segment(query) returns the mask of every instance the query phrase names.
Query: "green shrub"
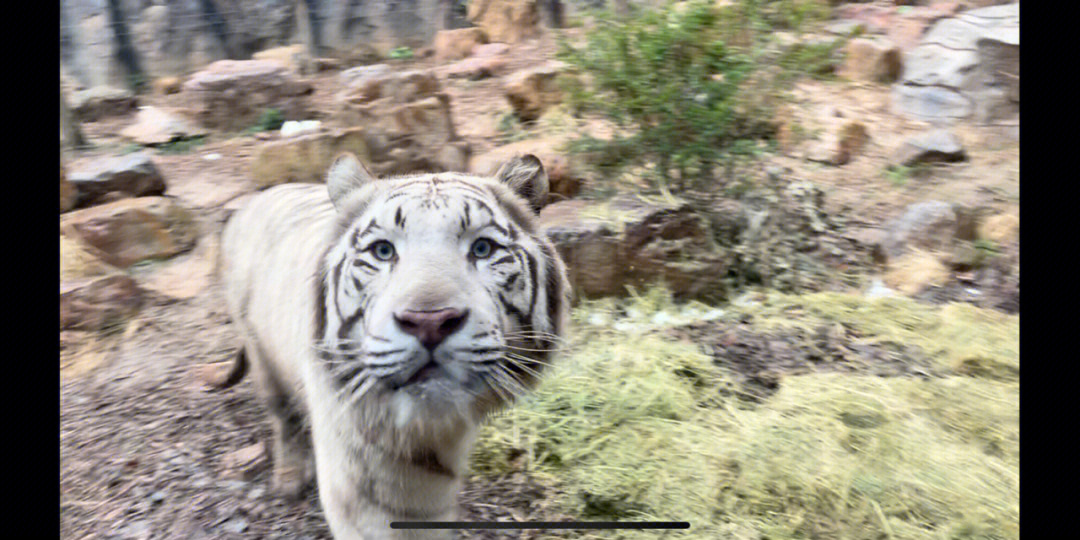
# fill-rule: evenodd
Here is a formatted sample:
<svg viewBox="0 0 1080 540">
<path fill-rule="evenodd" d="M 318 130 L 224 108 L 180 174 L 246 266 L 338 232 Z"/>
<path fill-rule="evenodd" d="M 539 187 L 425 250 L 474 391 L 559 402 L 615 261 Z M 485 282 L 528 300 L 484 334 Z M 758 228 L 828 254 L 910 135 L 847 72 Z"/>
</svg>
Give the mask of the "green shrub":
<svg viewBox="0 0 1080 540">
<path fill-rule="evenodd" d="M 263 111 L 256 124 L 248 130 L 252 132 L 257 132 L 278 130 L 284 122 L 284 117 L 281 111 L 275 108 L 270 108 Z"/>
<path fill-rule="evenodd" d="M 754 134 L 740 132 L 736 96 L 753 66 L 750 58 L 723 40 L 721 17 L 725 15 L 706 0 L 693 0 L 678 7 L 670 6 L 629 18 L 602 17 L 583 48 L 562 43 L 559 57 L 586 75 L 591 85 L 568 86 L 568 98 L 573 110 L 596 110 L 633 131 L 633 135 L 618 137 L 611 141 L 582 140 L 575 145 L 578 150 L 597 152 L 596 160 L 616 166 L 636 162 L 654 164 L 654 187 L 690 188 L 693 181 L 709 178 L 718 162 L 734 150 L 736 141 Z"/>
</svg>

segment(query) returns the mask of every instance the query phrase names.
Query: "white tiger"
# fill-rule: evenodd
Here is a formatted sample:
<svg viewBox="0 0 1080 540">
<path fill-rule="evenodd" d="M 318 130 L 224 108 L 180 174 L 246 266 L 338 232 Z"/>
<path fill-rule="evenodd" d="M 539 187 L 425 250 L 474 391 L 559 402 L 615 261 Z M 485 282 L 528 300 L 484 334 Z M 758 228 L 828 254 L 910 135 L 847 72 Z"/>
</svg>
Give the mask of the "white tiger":
<svg viewBox="0 0 1080 540">
<path fill-rule="evenodd" d="M 535 215 L 547 193 L 547 175 L 534 155 L 515 157 L 491 177 L 444 173 L 375 179 L 351 153 L 337 157 L 328 171 L 327 185 L 287 184 L 264 190 L 231 217 L 223 232 L 221 270 L 229 312 L 244 341 L 235 373 L 241 376 L 249 362 L 273 425 L 273 489 L 297 497 L 314 476 L 331 531 L 336 539 L 427 538 L 448 536 L 448 531 L 390 529 L 394 520 L 453 520 L 470 447 L 481 419 L 533 386 L 565 329 L 570 291 L 563 262 L 537 227 Z"/>
</svg>

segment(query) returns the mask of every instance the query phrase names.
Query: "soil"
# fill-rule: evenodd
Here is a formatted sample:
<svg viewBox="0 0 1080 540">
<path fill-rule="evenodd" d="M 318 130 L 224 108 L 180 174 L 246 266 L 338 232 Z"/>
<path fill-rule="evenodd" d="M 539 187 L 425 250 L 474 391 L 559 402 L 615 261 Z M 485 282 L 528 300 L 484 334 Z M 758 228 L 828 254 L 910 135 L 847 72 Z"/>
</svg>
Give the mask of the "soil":
<svg viewBox="0 0 1080 540">
<path fill-rule="evenodd" d="M 753 328 L 751 321 L 735 324 L 716 321 L 697 323 L 673 329 L 668 333 L 673 337 L 697 344 L 702 347 L 714 358 L 714 362 L 734 375 L 737 388 L 722 388 L 720 392 L 731 392 L 748 402 L 755 403 L 767 398 L 779 390 L 785 376 L 819 372 L 856 372 L 885 377 L 907 376 L 923 378 L 941 376 L 929 358 L 917 348 L 894 342 L 876 343 L 860 343 L 857 335 L 853 330 L 840 325 L 819 327 L 813 331 L 790 329 L 767 331 Z"/>
<path fill-rule="evenodd" d="M 291 502 L 269 494 L 269 461 L 256 445 L 269 439 L 269 426 L 248 378 L 227 390 L 211 390 L 200 377 L 202 367 L 229 359 L 238 348 L 217 283 L 211 278 L 204 284 L 178 284 L 183 295 L 155 285 L 139 315 L 107 333 L 61 332 L 60 368 L 61 537 L 74 538 L 330 538 L 314 490 L 301 501 Z M 779 155 L 773 161 L 826 188 L 829 205 L 846 216 L 849 225 L 875 227 L 899 213 L 908 203 L 935 198 L 982 207 L 988 212 L 1016 211 L 1018 204 L 1018 146 L 994 128 L 957 128 L 970 154 L 968 162 L 936 168 L 929 177 L 898 187 L 882 177 L 890 148 L 923 126 L 896 118 L 886 111 L 888 87 L 810 82 L 798 88 L 805 106 L 832 102 L 861 104 L 850 112 L 872 127 L 870 148 L 845 167 L 826 167 Z M 844 329 L 825 329 L 821 333 L 762 333 L 743 325 L 703 323 L 674 331 L 673 338 L 691 337 L 711 347 L 717 362 L 741 376 L 740 394 L 754 401 L 776 390 L 783 374 L 814 370 L 866 370 L 886 376 L 934 376 L 927 361 L 900 344 L 865 346 Z M 246 171 L 257 146 L 278 135 L 212 134 L 188 153 L 167 154 L 153 151 L 153 161 L 168 179 L 167 194 L 192 209 L 200 221 L 202 240 L 215 238 L 238 199 L 255 191 Z M 460 498 L 464 520 L 567 520 L 546 504 L 554 492 L 521 473 L 499 478 L 470 479 Z M 509 141 L 497 126 L 511 110 L 502 93 L 500 78 L 475 81 L 443 79 L 459 135 L 472 145 L 474 156 Z M 115 134 L 132 121 L 132 116 L 83 124 L 84 133 L 96 146 L 65 157 L 69 171 L 88 160 L 133 149 Z M 553 57 L 555 42 L 549 37 L 513 47 L 507 74 Z M 314 104 L 324 121 L 332 115 L 332 98 L 338 87 L 336 71 L 315 76 Z M 532 538 L 537 532 L 476 531 L 463 534 L 468 538 Z M 178 96 L 144 96 L 141 103 L 176 108 Z M 181 258 L 208 264 L 215 250 L 198 250 Z M 396 64 L 419 69 L 436 66 L 430 58 Z M 958 284 L 928 300 L 940 300 L 965 289 Z M 157 269 L 135 273 L 140 282 L 150 283 Z M 185 280 L 183 271 L 169 279 Z"/>
</svg>

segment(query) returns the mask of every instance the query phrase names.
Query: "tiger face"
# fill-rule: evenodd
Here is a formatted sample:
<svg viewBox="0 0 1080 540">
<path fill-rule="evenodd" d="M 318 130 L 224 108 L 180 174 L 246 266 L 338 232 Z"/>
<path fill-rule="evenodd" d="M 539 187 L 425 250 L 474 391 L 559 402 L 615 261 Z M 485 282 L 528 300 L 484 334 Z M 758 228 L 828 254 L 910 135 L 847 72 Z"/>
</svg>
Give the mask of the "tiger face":
<svg viewBox="0 0 1080 540">
<path fill-rule="evenodd" d="M 563 330 L 568 289 L 563 264 L 547 239 L 538 232 L 534 218 L 547 189 L 547 177 L 536 157 L 524 156 L 505 164 L 493 178 L 444 173 L 376 180 L 352 154 L 337 158 L 328 173 L 328 187 L 339 218 L 336 239 L 327 252 L 317 294 L 323 316 L 317 318 L 317 347 L 346 405 L 368 415 L 387 414 L 397 428 L 449 418 L 474 421 L 533 386 Z"/>
</svg>

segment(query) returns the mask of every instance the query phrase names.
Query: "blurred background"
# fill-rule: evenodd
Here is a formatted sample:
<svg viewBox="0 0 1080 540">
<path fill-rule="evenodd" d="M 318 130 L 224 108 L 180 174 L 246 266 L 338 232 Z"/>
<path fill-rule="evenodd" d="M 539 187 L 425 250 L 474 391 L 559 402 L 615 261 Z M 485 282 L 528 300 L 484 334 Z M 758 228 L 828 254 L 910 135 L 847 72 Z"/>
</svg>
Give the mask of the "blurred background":
<svg viewBox="0 0 1080 540">
<path fill-rule="evenodd" d="M 221 228 L 233 211 L 260 189 L 287 182 L 321 182 L 332 157 L 354 151 L 379 175 L 441 170 L 488 174 L 517 152 L 539 156 L 553 188 L 539 219 L 568 264 L 575 293 L 572 334 L 537 392 L 486 424 L 471 460 L 462 518 L 476 520 L 686 520 L 691 530 L 658 532 L 472 532 L 465 537 L 894 538 L 1019 538 L 1019 2 L 991 0 L 157 0 L 65 0 L 60 3 L 60 156 L 61 532 L 63 538 L 329 538 L 314 490 L 299 504 L 269 495 L 268 425 L 249 381 L 226 390 L 216 389 L 238 342 L 226 314 L 215 270 Z"/>
</svg>

